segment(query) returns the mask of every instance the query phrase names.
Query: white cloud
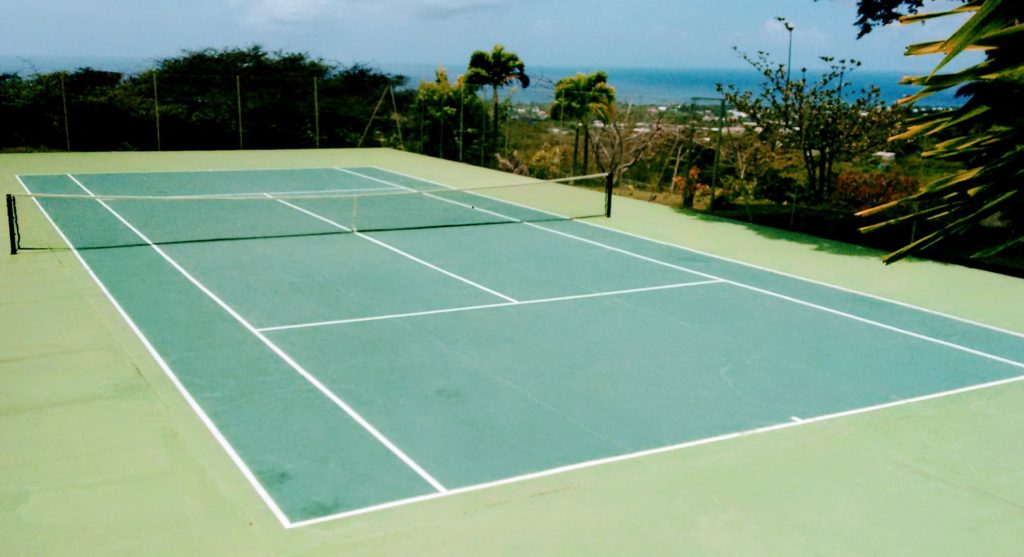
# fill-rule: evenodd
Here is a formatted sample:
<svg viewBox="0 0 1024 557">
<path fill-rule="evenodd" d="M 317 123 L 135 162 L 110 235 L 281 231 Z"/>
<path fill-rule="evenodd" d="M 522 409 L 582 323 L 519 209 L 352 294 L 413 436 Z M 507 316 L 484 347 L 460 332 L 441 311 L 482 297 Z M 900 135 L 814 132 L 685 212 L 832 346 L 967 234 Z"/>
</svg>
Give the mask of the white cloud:
<svg viewBox="0 0 1024 557">
<path fill-rule="evenodd" d="M 242 23 L 258 26 L 300 24 L 326 19 L 371 20 L 386 18 L 420 17 L 438 19 L 447 19 L 465 14 L 499 8 L 506 4 L 508 0 L 378 0 L 374 1 L 358 0 L 228 0 L 230 7 L 241 10 Z"/>
<path fill-rule="evenodd" d="M 468 13 L 490 10 L 501 7 L 504 3 L 498 0 L 391 0 L 397 4 L 412 4 L 411 10 L 428 17 L 443 18 L 453 17 Z"/>
<path fill-rule="evenodd" d="M 242 8 L 242 22 L 253 25 L 305 23 L 314 20 L 326 14 L 331 7 L 331 0 L 257 0 L 253 1 L 239 0 L 230 0 L 230 6 Z"/>
</svg>

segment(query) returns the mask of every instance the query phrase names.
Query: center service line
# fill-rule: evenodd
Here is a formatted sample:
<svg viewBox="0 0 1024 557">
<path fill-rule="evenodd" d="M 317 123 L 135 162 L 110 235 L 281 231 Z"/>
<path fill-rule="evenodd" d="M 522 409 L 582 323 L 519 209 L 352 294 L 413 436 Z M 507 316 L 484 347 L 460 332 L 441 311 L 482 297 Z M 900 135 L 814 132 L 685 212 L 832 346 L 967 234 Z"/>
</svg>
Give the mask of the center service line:
<svg viewBox="0 0 1024 557">
<path fill-rule="evenodd" d="M 422 265 L 481 290 L 512 303 L 517 303 L 518 300 L 449 271 L 423 260 L 389 244 L 340 224 L 328 218 L 284 200 L 275 198 L 271 195 L 265 194 L 268 198 L 274 199 L 280 203 L 346 232 L 351 232 L 356 236 L 376 244 Z"/>
<path fill-rule="evenodd" d="M 110 213 L 152 248 L 175 269 L 225 311 L 318 390 L 334 403 L 437 491 L 443 493 L 449 490 L 424 469 L 389 439 L 385 436 L 343 400 L 334 393 L 226 303 L 199 281 L 164 251 L 122 216 L 101 199 L 96 200 Z M 72 175 L 67 176 L 89 195 L 95 197 L 94 193 Z"/>
</svg>

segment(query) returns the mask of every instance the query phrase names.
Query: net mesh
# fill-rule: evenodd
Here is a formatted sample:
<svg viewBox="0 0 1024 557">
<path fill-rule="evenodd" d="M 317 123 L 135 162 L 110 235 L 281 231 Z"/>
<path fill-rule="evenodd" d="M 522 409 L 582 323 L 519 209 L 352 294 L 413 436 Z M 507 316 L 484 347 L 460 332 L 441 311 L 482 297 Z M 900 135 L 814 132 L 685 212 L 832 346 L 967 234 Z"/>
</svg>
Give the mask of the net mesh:
<svg viewBox="0 0 1024 557">
<path fill-rule="evenodd" d="M 341 192 L 255 193 L 225 195 L 153 196 L 117 195 L 11 194 L 8 200 L 8 222 L 12 238 L 12 251 L 39 249 L 89 249 L 183 243 L 359 233 L 577 219 L 604 215 L 608 209 L 604 175 L 592 175 L 565 179 L 465 189 L 405 189 L 352 193 Z"/>
</svg>

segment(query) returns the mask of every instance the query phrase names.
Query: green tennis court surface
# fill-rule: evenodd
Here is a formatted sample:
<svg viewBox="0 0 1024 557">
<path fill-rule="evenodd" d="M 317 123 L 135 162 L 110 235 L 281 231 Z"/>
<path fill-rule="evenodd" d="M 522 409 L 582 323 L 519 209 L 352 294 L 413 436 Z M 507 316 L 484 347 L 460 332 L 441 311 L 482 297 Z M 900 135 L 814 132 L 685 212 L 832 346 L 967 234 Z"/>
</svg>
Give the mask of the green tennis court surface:
<svg viewBox="0 0 1024 557">
<path fill-rule="evenodd" d="M 37 198 L 87 266 L 133 323 L 210 429 L 284 526 L 298 526 L 541 475 L 724 438 L 755 429 L 780 427 L 1024 377 L 1024 344 L 1021 335 L 766 271 L 606 229 L 584 220 L 557 220 L 547 212 L 479 192 L 440 192 L 440 185 L 380 168 L 352 168 L 272 171 L 24 176 L 19 179 L 34 194 L 134 195 L 261 194 L 261 199 L 145 203 L 111 198 L 68 209 L 64 198 Z M 604 203 L 599 193 L 578 191 L 582 215 Z M 305 198 L 311 192 L 369 195 Z"/>
</svg>

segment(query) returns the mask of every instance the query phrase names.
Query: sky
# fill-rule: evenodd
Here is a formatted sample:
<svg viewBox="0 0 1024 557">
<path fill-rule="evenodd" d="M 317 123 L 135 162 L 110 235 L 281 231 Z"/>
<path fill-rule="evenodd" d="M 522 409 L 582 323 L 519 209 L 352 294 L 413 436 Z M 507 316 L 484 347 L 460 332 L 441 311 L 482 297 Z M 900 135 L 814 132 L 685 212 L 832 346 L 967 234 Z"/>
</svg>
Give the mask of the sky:
<svg viewBox="0 0 1024 557">
<path fill-rule="evenodd" d="M 340 64 L 367 63 L 372 65 L 421 64 L 463 67 L 473 49 L 489 50 L 497 42 L 516 52 L 527 65 L 596 68 L 747 68 L 733 47 L 752 54 L 762 49 L 785 63 L 789 34 L 776 17 L 781 15 L 793 23 L 793 68 L 821 68 L 820 55 L 860 59 L 864 71 L 897 70 L 914 73 L 930 70 L 939 59 L 933 56 L 908 58 L 902 55 L 907 44 L 946 38 L 959 22 L 934 20 L 926 24 L 886 26 L 857 41 L 855 0 L 633 0 L 626 2 L 588 0 L 3 0 L 5 31 L 0 37 L 0 58 L 34 60 L 57 57 L 157 59 L 175 56 L 186 50 L 262 45 L 269 50 L 299 51 Z M 948 0 L 936 0 L 928 9 L 951 6 Z"/>
</svg>

